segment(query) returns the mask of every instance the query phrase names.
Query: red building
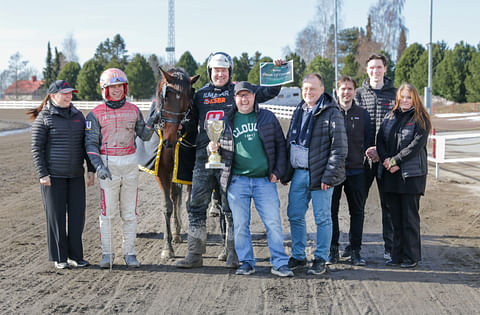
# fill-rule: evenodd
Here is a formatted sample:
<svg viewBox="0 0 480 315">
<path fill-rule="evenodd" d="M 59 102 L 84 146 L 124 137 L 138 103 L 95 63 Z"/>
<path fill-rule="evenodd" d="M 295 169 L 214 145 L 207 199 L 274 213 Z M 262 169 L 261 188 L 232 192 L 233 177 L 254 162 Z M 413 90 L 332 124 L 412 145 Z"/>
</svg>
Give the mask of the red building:
<svg viewBox="0 0 480 315">
<path fill-rule="evenodd" d="M 10 85 L 4 92 L 4 100 L 35 100 L 42 99 L 46 94 L 46 87 L 43 88 L 44 80 L 37 80 L 36 76 L 32 76 L 31 80 L 18 80 Z"/>
</svg>

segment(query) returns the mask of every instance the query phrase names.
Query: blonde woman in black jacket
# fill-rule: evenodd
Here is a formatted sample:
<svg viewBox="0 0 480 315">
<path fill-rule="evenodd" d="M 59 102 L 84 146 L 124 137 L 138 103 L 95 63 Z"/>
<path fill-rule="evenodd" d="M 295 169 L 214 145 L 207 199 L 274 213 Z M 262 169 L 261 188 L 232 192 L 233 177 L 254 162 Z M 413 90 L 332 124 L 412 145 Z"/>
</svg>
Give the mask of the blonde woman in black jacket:
<svg viewBox="0 0 480 315">
<path fill-rule="evenodd" d="M 51 83 L 47 95 L 40 106 L 28 112 L 34 120 L 32 127 L 32 154 L 34 165 L 39 179 L 44 207 L 46 212 L 47 226 L 47 238 L 49 253 L 49 260 L 54 261 L 56 269 L 64 269 L 70 266 L 77 267 L 86 267 L 89 263 L 83 258 L 82 236 L 85 219 L 85 196 L 84 161 L 87 160 L 88 170 L 88 186 L 92 185 L 94 180 L 94 169 L 87 157 L 84 144 L 85 126 L 84 114 L 71 104 L 72 92 L 78 92 L 65 81 L 59 80 Z M 66 225 L 68 219 L 68 232 Z"/>
<path fill-rule="evenodd" d="M 396 103 L 391 113 L 386 116 L 377 135 L 377 149 L 380 159 L 378 176 L 383 178 L 383 188 L 386 195 L 386 200 L 391 213 L 394 230 L 392 258 L 386 263 L 390 266 L 399 266 L 403 268 L 415 268 L 421 259 L 420 223 L 419 206 L 420 196 L 425 193 L 427 170 L 427 152 L 426 147 L 431 125 L 429 116 L 423 105 L 416 89 L 412 84 L 404 83 L 398 89 L 396 96 Z"/>
</svg>

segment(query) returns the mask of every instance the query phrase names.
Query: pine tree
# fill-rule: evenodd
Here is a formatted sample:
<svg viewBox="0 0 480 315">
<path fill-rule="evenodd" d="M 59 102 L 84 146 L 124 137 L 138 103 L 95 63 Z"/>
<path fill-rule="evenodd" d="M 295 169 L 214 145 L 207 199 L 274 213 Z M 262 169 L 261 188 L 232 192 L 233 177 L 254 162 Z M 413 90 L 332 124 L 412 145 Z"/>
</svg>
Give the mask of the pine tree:
<svg viewBox="0 0 480 315">
<path fill-rule="evenodd" d="M 201 66 L 198 68 L 197 69 L 195 74 L 198 75 L 200 75 L 200 77 L 197 81 L 193 86 L 194 88 L 198 90 L 199 89 L 210 82 L 210 78 L 208 76 L 207 70 L 208 60 L 209 58 L 207 57 Z"/>
<path fill-rule="evenodd" d="M 457 43 L 452 51 L 447 51 L 443 59 L 438 66 L 434 75 L 433 86 L 435 91 L 438 91 L 438 95 L 457 102 L 465 102 L 466 98 L 465 79 L 468 73 L 467 66 L 471 59 L 475 49 L 462 41 Z"/>
<path fill-rule="evenodd" d="M 180 58 L 177 63 L 176 66 L 182 68 L 186 71 L 189 76 L 193 76 L 198 68 L 198 64 L 197 63 L 189 51 L 186 51 Z"/>
<path fill-rule="evenodd" d="M 243 52 L 239 58 L 235 57 L 233 58 L 234 68 L 233 74 L 232 81 L 240 82 L 241 81 L 247 81 L 248 79 L 248 74 L 251 70 L 250 61 L 248 54 L 249 53 Z"/>
<path fill-rule="evenodd" d="M 248 82 L 252 83 L 253 84 L 260 84 L 260 64 L 266 62 L 272 62 L 273 60 L 272 58 L 268 57 L 263 57 L 253 66 L 248 75 Z"/>
<path fill-rule="evenodd" d="M 48 88 L 53 81 L 55 81 L 55 78 L 53 70 L 53 66 L 51 49 L 50 42 L 48 42 L 47 50 L 46 65 L 44 69 L 43 70 L 43 76 L 45 81 L 44 86 Z"/>
<path fill-rule="evenodd" d="M 409 82 L 417 88 L 419 92 L 423 94 L 423 90 L 428 84 L 428 50 L 425 50 L 422 54 L 417 62 L 411 70 L 409 78 Z M 432 71 L 434 75 L 438 64 L 443 60 L 445 52 L 447 48 L 447 44 L 445 42 L 441 42 L 432 45 L 433 49 L 432 54 Z M 434 88 L 432 92 L 437 95 L 438 93 Z"/>
<path fill-rule="evenodd" d="M 59 80 L 64 80 L 68 82 L 71 86 L 76 87 L 77 83 L 77 79 L 81 69 L 80 64 L 77 62 L 68 62 L 62 69 L 59 74 L 58 77 Z M 74 92 L 74 99 L 76 99 L 76 95 Z"/>
<path fill-rule="evenodd" d="M 351 77 L 355 79 L 357 79 L 358 74 L 360 66 L 357 62 L 356 63 L 355 56 L 351 53 L 344 58 L 343 63 L 344 64 L 343 68 L 340 72 L 341 75 L 346 75 Z M 356 80 L 357 84 L 360 82 Z"/>
<path fill-rule="evenodd" d="M 64 57 L 62 53 L 57 50 L 57 47 L 55 47 L 55 55 L 54 60 L 52 66 L 52 75 L 53 81 L 57 80 L 58 75 L 60 72 L 63 66 L 64 62 Z"/>
<path fill-rule="evenodd" d="M 316 56 L 308 65 L 305 74 L 318 73 L 322 76 L 324 82 L 325 92 L 331 94 L 334 88 L 335 80 L 335 70 L 333 65 L 329 59 L 320 56 Z"/>
<path fill-rule="evenodd" d="M 150 66 L 145 58 L 140 54 L 136 54 L 134 58 L 130 61 L 125 70 L 129 83 L 129 94 L 136 99 L 150 99 L 154 95 L 155 91 L 155 79 L 154 74 Z"/>
<path fill-rule="evenodd" d="M 77 97 L 82 100 L 88 101 L 99 100 L 101 99 L 101 92 L 99 84 L 100 75 L 101 75 L 103 68 L 95 59 L 89 59 L 83 66 L 78 75 L 76 87 L 79 92 Z"/>
<path fill-rule="evenodd" d="M 465 80 L 466 94 L 466 98 L 468 102 L 480 102 L 480 50 L 477 50 L 473 55 L 471 60 L 468 65 L 468 70 L 469 74 L 467 76 Z"/>
<path fill-rule="evenodd" d="M 397 62 L 395 70 L 395 86 L 397 87 L 401 85 L 402 83 L 407 82 L 411 83 L 410 77 L 413 68 L 419 60 L 425 50 L 422 45 L 418 44 L 419 43 L 415 43 L 406 48 L 401 57 L 399 61 Z"/>
<path fill-rule="evenodd" d="M 297 54 L 293 52 L 291 53 L 285 57 L 286 61 L 288 61 L 293 60 L 294 80 L 294 81 L 290 83 L 285 85 L 285 86 L 296 87 L 301 87 L 304 74 L 306 68 L 306 64 L 304 60 Z"/>
</svg>

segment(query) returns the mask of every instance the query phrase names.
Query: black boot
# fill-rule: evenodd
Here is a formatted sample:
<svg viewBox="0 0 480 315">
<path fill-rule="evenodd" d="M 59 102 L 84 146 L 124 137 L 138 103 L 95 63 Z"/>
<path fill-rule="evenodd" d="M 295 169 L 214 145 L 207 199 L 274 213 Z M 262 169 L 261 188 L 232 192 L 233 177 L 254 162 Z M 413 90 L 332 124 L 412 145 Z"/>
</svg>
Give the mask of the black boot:
<svg viewBox="0 0 480 315">
<path fill-rule="evenodd" d="M 328 259 L 326 263 L 328 265 L 330 265 L 338 263 L 339 259 L 339 250 L 338 246 L 331 246 L 330 251 L 330 253 Z"/>
<path fill-rule="evenodd" d="M 353 250 L 352 252 L 351 261 L 353 265 L 358 266 L 365 266 L 366 264 L 365 260 L 361 258 L 360 251 L 361 250 Z"/>
</svg>

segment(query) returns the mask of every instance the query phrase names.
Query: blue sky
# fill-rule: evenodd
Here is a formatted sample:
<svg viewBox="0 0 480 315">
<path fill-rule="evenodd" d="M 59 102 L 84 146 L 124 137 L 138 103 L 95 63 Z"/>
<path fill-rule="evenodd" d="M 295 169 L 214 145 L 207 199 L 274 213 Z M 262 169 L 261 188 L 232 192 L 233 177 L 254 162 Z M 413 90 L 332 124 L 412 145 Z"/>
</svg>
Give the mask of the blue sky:
<svg viewBox="0 0 480 315">
<path fill-rule="evenodd" d="M 71 1 L 55 2 L 17 0 L 4 3 L 0 12 L 0 71 L 7 68 L 9 57 L 17 51 L 40 72 L 45 65 L 47 41 L 60 49 L 67 34 L 72 33 L 77 42 L 77 54 L 82 64 L 92 57 L 99 43 L 120 33 L 125 40 L 129 54 L 140 53 L 147 55 L 153 53 L 166 58 L 165 49 L 168 42 L 167 30 L 168 22 L 167 14 L 168 0 Z M 188 49 L 198 62 L 203 62 L 212 51 L 224 51 L 235 57 L 246 51 L 251 55 L 257 50 L 273 58 L 281 57 L 283 48 L 287 46 L 294 48 L 296 35 L 314 18 L 317 0 L 245 0 L 239 1 L 217 0 L 177 0 L 175 10 L 176 38 L 176 59 Z M 478 13 L 480 9 L 480 0 L 460 0 L 456 1 L 434 0 L 434 16 L 433 41 L 445 40 L 450 47 L 461 40 L 476 46 L 480 42 Z M 404 12 L 406 24 L 409 31 L 407 39 L 408 44 L 415 42 L 425 44 L 429 37 L 429 0 L 406 0 Z M 344 0 L 342 18 L 344 27 L 366 26 L 368 8 L 378 0 Z"/>
</svg>

